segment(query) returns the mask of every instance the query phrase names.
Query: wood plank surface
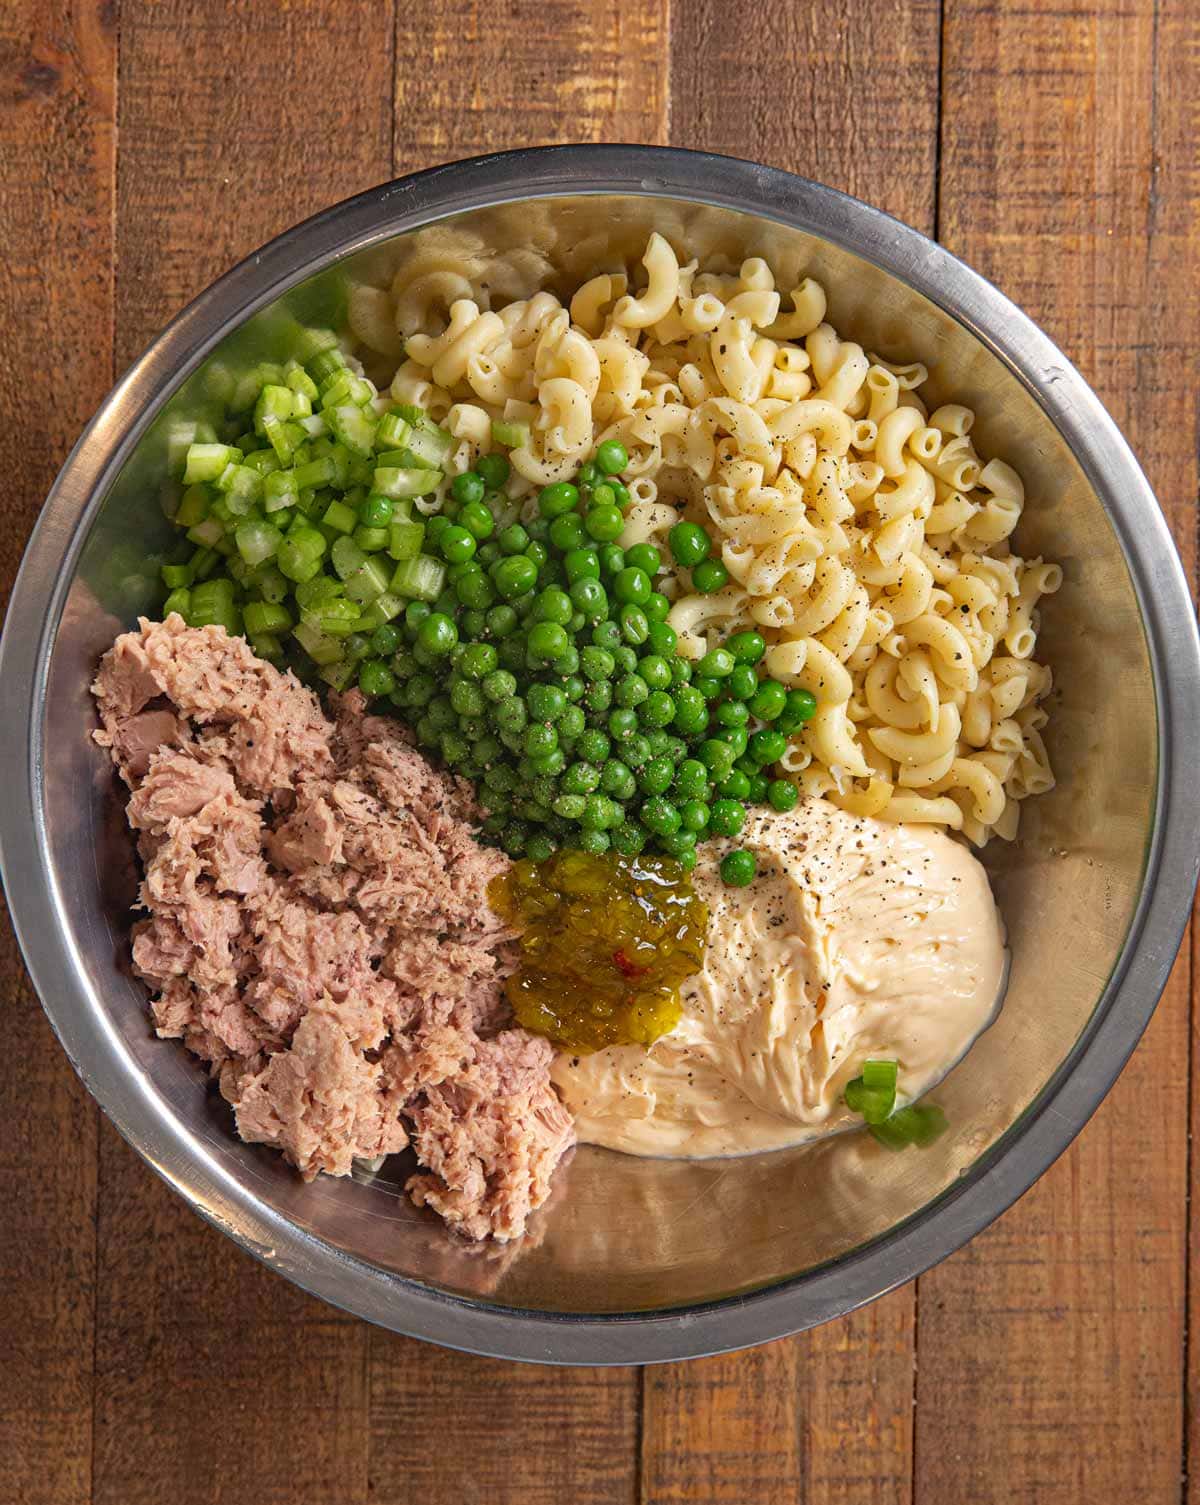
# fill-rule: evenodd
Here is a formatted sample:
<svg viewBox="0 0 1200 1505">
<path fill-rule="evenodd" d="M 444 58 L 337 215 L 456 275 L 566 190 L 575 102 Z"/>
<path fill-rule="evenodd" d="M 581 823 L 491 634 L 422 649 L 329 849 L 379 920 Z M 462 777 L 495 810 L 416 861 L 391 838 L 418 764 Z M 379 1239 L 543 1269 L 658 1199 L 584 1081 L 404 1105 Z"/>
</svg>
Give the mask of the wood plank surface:
<svg viewBox="0 0 1200 1505">
<path fill-rule="evenodd" d="M 936 0 L 887 9 L 856 5 L 732 7 L 715 0 L 695 0 L 676 9 L 672 41 L 672 142 L 761 160 L 845 188 L 931 234 L 934 220 L 938 92 L 939 18 Z M 914 1346 L 913 1292 L 910 1287 L 848 1318 L 756 1351 L 646 1371 L 642 1448 L 643 1501 L 713 1505 L 747 1501 L 910 1501 Z M 702 73 L 721 87 L 697 87 L 696 56 L 707 59 Z"/>
<path fill-rule="evenodd" d="M 6 603 L 24 544 L 55 471 L 112 379 L 113 321 L 112 274 L 115 55 L 112 16 L 104 4 L 19 0 L 0 8 L 0 323 L 5 347 L 0 366 L 0 472 L 5 478 L 0 546 L 0 607 Z M 90 1498 L 92 1439 L 91 1388 L 95 1290 L 95 1214 L 98 1112 L 62 1054 L 25 974 L 6 915 L 0 918 L 0 991 L 5 1020 L 5 1067 L 0 1080 L 0 1498 L 30 1505 L 78 1505 Z"/>
<path fill-rule="evenodd" d="M 182 1505 L 366 1500 L 366 1330 L 262 1269 L 194 1215 L 106 1127 L 101 1148 L 95 1486 L 96 1505 L 149 1505 L 165 1498 Z M 295 220 L 390 176 L 391 6 L 213 0 L 127 0 L 121 11 L 117 268 L 118 357 L 128 361 L 181 305 L 240 257 Z"/>
<path fill-rule="evenodd" d="M 51 476 L 114 376 L 184 302 L 247 251 L 304 215 L 395 174 L 477 152 L 569 140 L 672 142 L 771 162 L 847 190 L 940 237 L 1028 309 L 1084 370 L 1138 450 L 1197 583 L 1196 391 L 1200 388 L 1200 9 L 1193 0 L 872 0 L 734 5 L 718 0 L 251 0 L 5 0 L 0 18 L 0 605 Z M 1193 1250 L 1200 1249 L 1200 1161 L 1188 1160 L 1187 1122 L 1200 1135 L 1200 1094 L 1188 1087 L 1189 1003 L 1200 968 L 1200 934 L 1182 954 L 1152 1029 L 1103 1109 L 1065 1158 L 995 1227 L 919 1282 L 836 1324 L 744 1354 L 647 1370 L 549 1370 L 460 1356 L 372 1329 L 304 1296 L 198 1220 L 104 1125 L 48 1030 L 5 924 L 0 939 L 7 1064 L 0 1086 L 0 1505 L 408 1505 L 562 1505 L 961 1505 L 1200 1504 L 1200 1343 L 1188 1330 L 1188 1294 L 1200 1301 L 1200 1261 L 1188 1259 L 1189 1175 Z"/>
<path fill-rule="evenodd" d="M 1197 208 L 1193 109 L 1183 73 L 1197 58 L 1196 11 L 1187 0 L 1118 0 L 1069 9 L 1010 0 L 951 0 L 944 23 L 941 237 L 1024 306 L 1080 365 L 1139 452 L 1195 578 L 1196 464 L 1193 410 L 1200 312 L 1193 269 Z M 1048 1505 L 1097 1499 L 1173 1502 L 1180 1498 L 1186 1245 L 1180 1206 L 1186 1192 L 1189 963 L 1184 951 L 1152 1027 L 1114 1092 L 1073 1148 L 999 1224 L 919 1282 L 916 1497 L 924 1505 L 1025 1501 Z"/>
<path fill-rule="evenodd" d="M 463 155 L 572 140 L 666 141 L 668 125 L 668 0 L 629 6 L 618 0 L 510 0 L 486 9 L 472 0 L 444 0 L 434 9 L 399 7 L 397 19 L 394 163 L 397 174 Z M 479 1499 L 493 1505 L 558 1505 L 565 1501 L 611 1505 L 636 1500 L 640 1377 L 636 1370 L 556 1370 L 487 1361 L 436 1349 L 377 1330 L 370 1334 L 370 1485 L 374 1499 L 402 1501 L 414 1496 L 427 1505 L 454 1505 Z M 417 1457 L 396 1441 L 410 1431 L 436 1438 L 446 1431 L 446 1417 L 453 1417 L 452 1443 L 421 1449 Z M 412 66 L 419 56 L 435 66 Z"/>
</svg>

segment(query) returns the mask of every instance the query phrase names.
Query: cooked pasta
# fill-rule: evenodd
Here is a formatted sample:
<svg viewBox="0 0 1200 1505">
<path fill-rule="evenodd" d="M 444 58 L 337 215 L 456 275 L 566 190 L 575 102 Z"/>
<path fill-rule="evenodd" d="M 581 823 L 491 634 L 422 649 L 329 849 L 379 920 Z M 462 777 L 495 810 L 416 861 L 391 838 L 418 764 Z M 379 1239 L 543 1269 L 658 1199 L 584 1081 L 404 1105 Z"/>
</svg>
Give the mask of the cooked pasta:
<svg viewBox="0 0 1200 1505">
<path fill-rule="evenodd" d="M 390 294 L 362 289 L 350 304 L 355 334 L 380 354 L 403 354 L 391 395 L 431 410 L 459 442 L 450 466 L 465 470 L 490 443 L 492 422 L 521 424 L 529 436 L 510 456 L 525 493 L 571 475 L 600 441 L 618 438 L 629 453 L 627 541 L 664 539 L 681 517 L 704 524 L 718 541 L 729 584 L 705 596 L 675 581 L 671 616 L 683 652 L 697 658 L 739 626 L 757 626 L 767 640 L 766 669 L 783 683 L 811 691 L 819 706 L 781 761 L 802 787 L 854 813 L 944 825 L 982 846 L 991 834 L 1016 835 L 1020 800 L 1054 785 L 1041 733 L 1051 672 L 1035 661 L 1040 601 L 1063 583 L 1059 565 L 1014 554 L 1010 541 L 1025 502 L 1024 484 L 1010 464 L 977 454 L 971 436 L 975 414 L 959 401 L 928 410 L 919 393 L 928 373 L 921 363 L 892 364 L 844 338 L 827 321 L 826 293 L 811 277 L 780 289 L 763 259 L 746 260 L 736 275 L 682 261 L 667 237 L 654 233 L 638 266 L 603 271 L 582 283 L 566 303 L 535 286 L 541 258 L 498 276 L 473 246 L 440 260 L 426 248 L 396 275 Z M 501 303 L 496 292 L 507 284 L 528 294 Z"/>
</svg>

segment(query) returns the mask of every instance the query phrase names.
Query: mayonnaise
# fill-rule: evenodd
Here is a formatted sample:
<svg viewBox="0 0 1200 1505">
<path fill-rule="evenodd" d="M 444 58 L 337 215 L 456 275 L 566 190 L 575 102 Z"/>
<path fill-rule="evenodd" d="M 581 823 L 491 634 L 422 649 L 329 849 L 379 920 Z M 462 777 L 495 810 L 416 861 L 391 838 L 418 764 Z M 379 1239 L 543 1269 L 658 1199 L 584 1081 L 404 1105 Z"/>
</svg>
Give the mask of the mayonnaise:
<svg viewBox="0 0 1200 1505">
<path fill-rule="evenodd" d="M 787 813 L 755 809 L 736 842 L 706 843 L 693 879 L 711 914 L 704 968 L 683 989 L 684 1015 L 677 1028 L 647 1049 L 627 1045 L 580 1057 L 560 1053 L 553 1076 L 575 1118 L 579 1140 L 639 1155 L 687 1157 L 729 1155 L 785 1147 L 861 1121 L 841 1103 L 845 1086 L 868 1057 L 899 1061 L 898 1103 L 917 1097 L 944 1074 L 989 1022 L 999 999 L 1004 969 L 1004 935 L 984 870 L 966 847 L 937 829 L 854 817 L 816 799 Z M 759 876 L 746 889 L 726 886 L 716 870 L 722 854 L 736 844 L 756 853 Z"/>
</svg>

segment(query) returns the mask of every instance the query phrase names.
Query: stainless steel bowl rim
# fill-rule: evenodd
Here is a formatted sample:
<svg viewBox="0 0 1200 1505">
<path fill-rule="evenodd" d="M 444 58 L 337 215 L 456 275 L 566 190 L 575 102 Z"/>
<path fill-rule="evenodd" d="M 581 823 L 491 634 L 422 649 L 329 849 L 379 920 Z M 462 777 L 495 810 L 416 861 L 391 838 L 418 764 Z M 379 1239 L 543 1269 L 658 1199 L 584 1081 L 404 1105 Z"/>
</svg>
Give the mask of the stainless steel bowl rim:
<svg viewBox="0 0 1200 1505">
<path fill-rule="evenodd" d="M 776 1338 L 840 1315 L 906 1282 L 962 1245 L 1012 1204 L 1069 1144 L 1102 1100 L 1147 1025 L 1175 957 L 1200 868 L 1200 784 L 1188 771 L 1200 738 L 1200 645 L 1188 587 L 1154 495 L 1117 427 L 1079 373 L 1042 332 L 993 286 L 922 234 L 837 191 L 784 172 L 731 158 L 654 147 L 570 146 L 497 154 L 440 167 L 374 188 L 290 229 L 234 268 L 189 305 L 127 370 L 80 438 L 50 492 L 14 587 L 0 649 L 0 774 L 9 793 L 0 808 L 0 856 L 9 904 L 28 968 L 56 1032 L 76 1070 L 126 1139 L 201 1214 L 268 1265 L 328 1302 L 394 1330 L 450 1347 L 519 1360 L 575 1364 L 656 1363 L 735 1349 Z M 80 548 L 107 488 L 170 393 L 231 329 L 293 286 L 346 255 L 425 223 L 511 200 L 608 193 L 642 195 L 721 206 L 785 224 L 832 242 L 907 283 L 965 327 L 1029 389 L 1070 446 L 1103 504 L 1122 545 L 1149 639 L 1161 738 L 1155 816 L 1140 899 L 1123 951 L 1085 1032 L 1033 1105 L 951 1189 L 887 1234 L 827 1265 L 750 1295 L 675 1310 L 597 1316 L 530 1312 L 444 1294 L 350 1257 L 290 1222 L 233 1179 L 133 1073 L 100 1001 L 91 995 L 60 920 L 62 900 L 47 866 L 41 802 L 45 681 L 52 643 Z"/>
</svg>

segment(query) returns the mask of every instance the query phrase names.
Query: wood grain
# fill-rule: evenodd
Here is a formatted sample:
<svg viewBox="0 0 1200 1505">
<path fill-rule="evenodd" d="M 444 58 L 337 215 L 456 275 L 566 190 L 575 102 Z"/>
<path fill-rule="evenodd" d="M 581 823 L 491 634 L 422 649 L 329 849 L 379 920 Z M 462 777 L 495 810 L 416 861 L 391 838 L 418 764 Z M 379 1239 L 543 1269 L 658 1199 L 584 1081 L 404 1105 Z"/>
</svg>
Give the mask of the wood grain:
<svg viewBox="0 0 1200 1505">
<path fill-rule="evenodd" d="M 1034 1500 L 1050 1505 L 1095 1498 L 1177 1501 L 1180 1495 L 1185 1246 L 1180 1207 L 1186 1188 L 1189 965 L 1182 956 L 1153 1025 L 1109 1100 L 1069 1153 L 995 1228 L 919 1282 L 916 1496 L 922 1503 Z M 1196 52 L 1195 13 L 1186 0 L 1137 0 L 1066 10 L 1001 0 L 951 0 L 945 16 L 941 195 L 943 239 L 1027 308 L 1080 364 L 1140 453 L 1193 571 L 1196 479 L 1191 417 L 1200 308 L 1185 249 L 1196 228 L 1195 177 L 1180 70 Z"/>
<path fill-rule="evenodd" d="M 675 12 L 672 40 L 672 142 L 761 160 L 813 177 L 867 199 L 928 232 L 934 227 L 939 11 L 935 3 L 918 3 L 887 11 L 863 5 L 728 7 L 715 0 L 694 0 Z M 907 1502 L 910 1498 L 914 1343 L 913 1294 L 910 1288 L 844 1320 L 752 1353 L 646 1371 L 642 1452 L 644 1502 L 663 1502 L 804 1501 Z M 720 88 L 696 88 L 696 58 L 704 58 L 703 76 L 722 79 Z M 886 52 L 888 69 L 875 66 Z"/>
<path fill-rule="evenodd" d="M 579 141 L 663 142 L 666 138 L 668 106 L 668 0 L 502 0 L 488 5 L 478 0 L 440 0 L 436 6 L 399 5 L 396 17 L 395 168 L 397 175 L 454 158 L 521 147 Z"/>
<path fill-rule="evenodd" d="M 667 0 L 631 6 L 616 0 L 506 0 L 499 6 L 481 6 L 477 0 L 443 0 L 434 8 L 398 7 L 396 40 L 395 173 L 475 153 L 572 140 L 665 141 L 668 128 Z M 526 1505 L 635 1501 L 639 1378 L 636 1370 L 554 1370 L 475 1359 L 375 1331 L 370 1335 L 370 1485 L 373 1498 L 400 1501 L 415 1496 L 427 1505 L 458 1505 L 463 1500 Z M 396 1442 L 407 1430 L 434 1439 L 446 1433 L 446 1418 L 453 1417 L 452 1440 L 413 1452 Z"/>
<path fill-rule="evenodd" d="M 360 1501 L 366 1499 L 366 1330 L 270 1275 L 188 1211 L 108 1129 L 101 1147 L 95 1492 L 96 1505 L 235 1502 Z M 119 353 L 127 359 L 192 295 L 238 258 L 289 223 L 390 175 L 391 6 L 207 0 L 129 0 L 122 6 L 120 62 L 120 158 L 117 226 Z"/>
<path fill-rule="evenodd" d="M 112 276 L 115 57 L 111 16 L 103 4 L 19 0 L 0 9 L 0 324 L 5 336 L 0 368 L 0 472 L 5 476 L 0 534 L 0 606 L 5 605 L 24 543 L 57 467 L 112 379 L 113 319 Z M 25 975 L 6 914 L 0 918 L 0 993 L 5 1021 L 5 1070 L 0 1075 L 0 1314 L 0 1496 L 29 1505 L 75 1505 L 91 1497 L 97 1111 L 61 1053 Z"/>
</svg>

